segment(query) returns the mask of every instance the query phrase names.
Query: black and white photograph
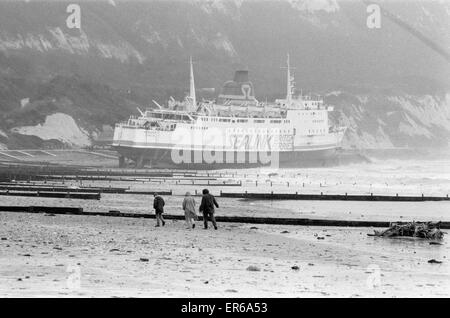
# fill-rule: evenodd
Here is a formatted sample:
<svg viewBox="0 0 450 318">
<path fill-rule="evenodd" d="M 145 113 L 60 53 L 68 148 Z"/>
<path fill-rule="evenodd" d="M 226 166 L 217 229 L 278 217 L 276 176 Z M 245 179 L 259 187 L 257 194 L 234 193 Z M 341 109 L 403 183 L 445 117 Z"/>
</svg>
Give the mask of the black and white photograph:
<svg viewBox="0 0 450 318">
<path fill-rule="evenodd" d="M 449 298 L 450 292 L 450 0 L 0 0 L 0 298 L 112 298 L 179 299 L 179 303 L 165 307 L 178 313 L 275 313 L 270 300 L 318 298 Z"/>
</svg>

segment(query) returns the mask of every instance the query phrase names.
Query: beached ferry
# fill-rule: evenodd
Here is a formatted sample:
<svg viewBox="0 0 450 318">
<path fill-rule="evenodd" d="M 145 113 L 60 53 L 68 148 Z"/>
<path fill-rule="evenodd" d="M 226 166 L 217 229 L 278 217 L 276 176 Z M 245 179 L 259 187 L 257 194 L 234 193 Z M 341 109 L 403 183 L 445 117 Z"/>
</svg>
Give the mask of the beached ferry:
<svg viewBox="0 0 450 318">
<path fill-rule="evenodd" d="M 255 98 L 253 86 L 248 77 L 248 71 L 240 70 L 236 72 L 233 80 L 225 82 L 221 92 L 216 101 L 207 101 L 197 102 L 192 61 L 190 65 L 190 92 L 184 101 L 179 102 L 171 98 L 166 108 L 154 101 L 156 108 L 139 111 L 141 116 L 131 116 L 127 121 L 115 124 L 113 147 L 121 154 L 119 165 L 124 166 L 131 161 L 137 166 L 199 168 L 238 167 L 261 166 L 270 165 L 274 167 L 287 166 L 321 165 L 327 160 L 335 155 L 341 144 L 346 128 L 331 126 L 328 117 L 329 112 L 333 111 L 333 107 L 325 105 L 322 99 L 294 94 L 294 82 L 288 56 L 287 67 L 287 89 L 286 98 L 268 102 L 260 102 Z"/>
</svg>

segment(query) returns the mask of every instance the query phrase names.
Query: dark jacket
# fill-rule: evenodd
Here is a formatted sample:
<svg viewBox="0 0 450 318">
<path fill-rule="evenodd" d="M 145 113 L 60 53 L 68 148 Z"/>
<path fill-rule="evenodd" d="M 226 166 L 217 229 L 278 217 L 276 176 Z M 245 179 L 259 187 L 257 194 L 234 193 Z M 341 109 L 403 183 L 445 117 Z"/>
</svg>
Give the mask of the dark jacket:
<svg viewBox="0 0 450 318">
<path fill-rule="evenodd" d="M 163 213 L 164 211 L 164 207 L 165 203 L 162 197 L 158 196 L 157 195 L 154 199 L 153 208 L 154 208 L 156 213 Z"/>
<path fill-rule="evenodd" d="M 218 209 L 219 207 L 219 206 L 214 196 L 208 193 L 208 194 L 203 195 L 201 203 L 199 209 L 200 212 L 209 213 L 214 213 L 214 207 L 215 205 Z"/>
</svg>

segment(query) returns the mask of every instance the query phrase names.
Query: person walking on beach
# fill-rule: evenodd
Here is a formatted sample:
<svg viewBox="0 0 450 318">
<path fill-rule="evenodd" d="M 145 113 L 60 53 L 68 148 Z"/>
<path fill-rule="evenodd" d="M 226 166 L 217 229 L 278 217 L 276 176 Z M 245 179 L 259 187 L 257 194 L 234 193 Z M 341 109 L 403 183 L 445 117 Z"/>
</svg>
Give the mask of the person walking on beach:
<svg viewBox="0 0 450 318">
<path fill-rule="evenodd" d="M 186 192 L 185 197 L 182 204 L 182 207 L 185 213 L 185 218 L 188 229 L 193 228 L 194 230 L 195 226 L 195 222 L 194 221 L 198 219 L 197 215 L 195 211 L 195 199 L 191 196 L 190 192 Z"/>
<path fill-rule="evenodd" d="M 219 206 L 214 196 L 210 194 L 208 189 L 205 189 L 202 191 L 203 195 L 200 207 L 199 206 L 199 211 L 203 213 L 204 226 L 204 230 L 208 228 L 208 216 L 210 217 L 213 224 L 215 230 L 217 230 L 217 226 L 214 214 L 215 212 L 214 206 L 218 208 L 219 208 Z"/>
<path fill-rule="evenodd" d="M 159 227 L 161 222 L 163 227 L 165 224 L 165 222 L 162 215 L 164 211 L 164 207 L 165 203 L 162 197 L 157 194 L 159 193 L 154 193 L 154 198 L 153 207 L 155 210 L 156 217 L 157 223 L 155 227 Z"/>
</svg>

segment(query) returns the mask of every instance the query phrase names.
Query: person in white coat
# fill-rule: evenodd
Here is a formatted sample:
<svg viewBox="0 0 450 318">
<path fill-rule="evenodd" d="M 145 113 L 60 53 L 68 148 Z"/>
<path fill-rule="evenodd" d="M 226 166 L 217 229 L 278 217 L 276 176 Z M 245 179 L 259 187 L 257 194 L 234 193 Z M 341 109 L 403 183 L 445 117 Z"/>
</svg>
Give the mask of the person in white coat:
<svg viewBox="0 0 450 318">
<path fill-rule="evenodd" d="M 191 196 L 190 192 L 186 192 L 185 197 L 182 204 L 182 207 L 185 213 L 185 217 L 186 223 L 188 228 L 195 228 L 195 223 L 194 221 L 198 219 L 198 217 L 196 213 L 195 204 L 196 206 L 195 199 Z"/>
</svg>

